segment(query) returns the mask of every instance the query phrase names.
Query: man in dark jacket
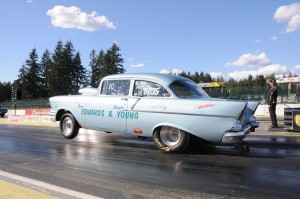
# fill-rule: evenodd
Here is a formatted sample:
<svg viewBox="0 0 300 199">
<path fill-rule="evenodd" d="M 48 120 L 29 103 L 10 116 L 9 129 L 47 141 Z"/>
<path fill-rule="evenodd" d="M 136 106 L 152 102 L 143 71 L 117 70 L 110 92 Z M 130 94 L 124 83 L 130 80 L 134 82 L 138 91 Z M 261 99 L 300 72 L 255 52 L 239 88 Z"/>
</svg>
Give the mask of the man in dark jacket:
<svg viewBox="0 0 300 199">
<path fill-rule="evenodd" d="M 269 111 L 270 116 L 272 123 L 273 124 L 269 127 L 272 128 L 278 128 L 276 112 L 277 98 L 277 92 L 276 81 L 277 80 L 273 79 L 270 81 L 270 85 L 271 87 L 269 91 L 267 96 L 267 100 Z"/>
</svg>

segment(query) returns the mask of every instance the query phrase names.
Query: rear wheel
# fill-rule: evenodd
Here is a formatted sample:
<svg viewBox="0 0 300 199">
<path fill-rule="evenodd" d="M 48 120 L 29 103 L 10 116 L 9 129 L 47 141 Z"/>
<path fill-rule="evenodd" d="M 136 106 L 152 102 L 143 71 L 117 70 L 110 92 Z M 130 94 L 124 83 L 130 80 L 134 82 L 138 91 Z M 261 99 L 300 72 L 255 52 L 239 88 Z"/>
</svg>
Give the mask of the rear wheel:
<svg viewBox="0 0 300 199">
<path fill-rule="evenodd" d="M 78 135 L 79 129 L 79 125 L 78 123 L 72 114 L 68 113 L 66 113 L 61 117 L 60 122 L 60 129 L 61 133 L 64 137 L 68 139 L 72 139 L 76 137 Z"/>
<path fill-rule="evenodd" d="M 156 145 L 158 149 L 159 149 L 166 152 L 179 153 L 183 152 L 187 147 L 188 147 L 190 138 L 190 134 L 187 133 L 177 128 L 166 126 L 164 126 L 154 132 L 154 134 L 153 138 Z"/>
<path fill-rule="evenodd" d="M 1 117 L 4 117 L 5 115 L 5 113 L 1 113 Z"/>
</svg>

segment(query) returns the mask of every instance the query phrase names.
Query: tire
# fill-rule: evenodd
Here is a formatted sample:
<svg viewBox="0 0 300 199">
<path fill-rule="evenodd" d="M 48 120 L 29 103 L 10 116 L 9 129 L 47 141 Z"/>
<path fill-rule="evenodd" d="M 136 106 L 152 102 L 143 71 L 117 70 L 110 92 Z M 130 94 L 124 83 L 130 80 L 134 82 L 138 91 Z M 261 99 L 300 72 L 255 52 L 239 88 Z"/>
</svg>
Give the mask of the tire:
<svg viewBox="0 0 300 199">
<path fill-rule="evenodd" d="M 60 122 L 60 129 L 61 133 L 64 137 L 68 139 L 72 139 L 76 137 L 78 134 L 80 128 L 78 123 L 72 114 L 68 113 L 66 113 L 61 117 Z"/>
<path fill-rule="evenodd" d="M 188 147 L 190 139 L 190 134 L 187 133 L 179 129 L 172 127 L 166 126 L 164 126 L 154 132 L 153 138 L 157 148 L 165 152 L 178 153 L 182 153 Z"/>
<path fill-rule="evenodd" d="M 1 114 L 2 119 L 5 115 L 5 113 L 1 113 Z"/>
</svg>

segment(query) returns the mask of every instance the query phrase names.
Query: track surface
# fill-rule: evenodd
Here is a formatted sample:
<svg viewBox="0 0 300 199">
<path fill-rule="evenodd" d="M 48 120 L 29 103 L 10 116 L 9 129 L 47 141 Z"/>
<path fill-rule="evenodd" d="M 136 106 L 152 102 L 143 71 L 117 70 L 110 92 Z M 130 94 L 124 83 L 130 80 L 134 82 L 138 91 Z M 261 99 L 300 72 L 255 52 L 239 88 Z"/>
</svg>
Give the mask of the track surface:
<svg viewBox="0 0 300 199">
<path fill-rule="evenodd" d="M 67 189 L 103 198 L 299 198 L 300 192 L 300 136 L 292 133 L 282 133 L 282 128 L 272 132 L 268 132 L 267 123 L 262 121 L 260 130 L 246 139 L 250 142 L 250 152 L 241 155 L 235 148 L 222 146 L 212 147 L 204 146 L 198 147 L 185 154 L 172 154 L 164 153 L 156 149 L 152 140 L 139 140 L 132 136 L 109 134 L 81 129 L 78 137 L 72 140 L 67 140 L 62 137 L 57 127 L 39 127 L 21 126 L 6 124 L 0 124 L 0 170 L 51 184 Z"/>
</svg>

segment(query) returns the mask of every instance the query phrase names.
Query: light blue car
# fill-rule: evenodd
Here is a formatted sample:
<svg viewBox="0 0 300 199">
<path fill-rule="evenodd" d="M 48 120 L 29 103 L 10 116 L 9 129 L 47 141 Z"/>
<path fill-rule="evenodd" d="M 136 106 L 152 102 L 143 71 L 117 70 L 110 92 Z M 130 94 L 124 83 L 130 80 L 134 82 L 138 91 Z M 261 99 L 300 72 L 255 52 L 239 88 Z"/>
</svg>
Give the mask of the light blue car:
<svg viewBox="0 0 300 199">
<path fill-rule="evenodd" d="M 60 121 L 60 131 L 65 138 L 71 139 L 77 136 L 80 128 L 90 129 L 102 131 L 109 133 L 122 133 L 135 135 L 141 138 L 145 138 L 152 137 L 157 147 L 161 150 L 167 152 L 179 153 L 184 151 L 188 146 L 191 140 L 199 138 L 206 141 L 219 144 L 240 144 L 248 133 L 255 130 L 259 125 L 256 119 L 253 115 L 258 105 L 258 102 L 240 101 L 210 98 L 203 89 L 194 82 L 188 79 L 179 76 L 155 73 L 150 73 L 146 74 L 123 74 L 111 75 L 103 78 L 98 88 L 87 88 L 80 90 L 81 95 L 56 96 L 50 98 L 51 111 L 50 114 L 52 121 Z"/>
</svg>

